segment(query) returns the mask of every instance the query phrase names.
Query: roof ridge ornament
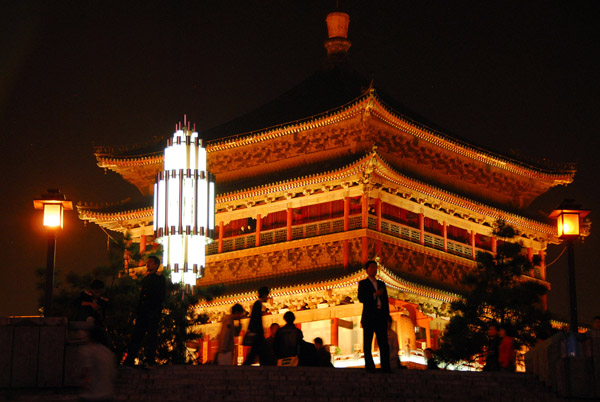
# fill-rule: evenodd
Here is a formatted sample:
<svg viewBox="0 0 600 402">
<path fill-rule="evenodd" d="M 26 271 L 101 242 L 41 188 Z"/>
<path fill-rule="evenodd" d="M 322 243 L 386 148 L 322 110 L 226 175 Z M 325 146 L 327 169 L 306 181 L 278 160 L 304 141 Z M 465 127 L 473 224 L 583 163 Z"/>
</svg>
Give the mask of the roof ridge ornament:
<svg viewBox="0 0 600 402">
<path fill-rule="evenodd" d="M 324 46 L 327 52 L 326 68 L 332 68 L 339 65 L 343 65 L 347 64 L 348 51 L 351 46 L 351 43 L 348 39 L 348 30 L 350 19 L 349 15 L 346 13 L 337 11 L 327 14 L 326 21 L 328 32 L 328 39 L 324 42 Z"/>
</svg>

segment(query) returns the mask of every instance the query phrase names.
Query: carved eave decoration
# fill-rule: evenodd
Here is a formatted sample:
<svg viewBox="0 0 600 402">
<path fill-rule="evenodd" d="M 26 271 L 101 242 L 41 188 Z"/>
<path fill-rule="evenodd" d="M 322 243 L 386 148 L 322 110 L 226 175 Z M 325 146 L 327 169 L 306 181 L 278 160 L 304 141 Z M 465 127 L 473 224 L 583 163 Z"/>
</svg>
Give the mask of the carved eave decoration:
<svg viewBox="0 0 600 402">
<path fill-rule="evenodd" d="M 339 199 L 345 196 L 357 196 L 367 192 L 372 197 L 397 196 L 409 201 L 414 205 L 413 211 L 425 207 L 432 208 L 453 219 L 462 219 L 491 228 L 499 218 L 516 227 L 523 237 L 548 242 L 558 242 L 555 227 L 483 204 L 405 176 L 394 170 L 377 151 L 374 150 L 356 162 L 336 170 L 225 194 L 218 196 L 216 202 L 218 220 L 228 221 L 245 217 L 253 217 L 264 209 L 263 217 L 271 210 L 308 205 L 307 195 L 314 199 L 320 196 L 324 199 Z M 277 208 L 272 205 L 279 202 L 285 204 Z M 342 191 L 344 194 L 334 195 L 334 191 Z"/>
<path fill-rule="evenodd" d="M 85 222 L 89 222 L 94 223 L 108 230 L 124 233 L 136 228 L 144 228 L 151 227 L 153 222 L 153 207 L 149 207 L 134 209 L 126 209 L 127 205 L 122 203 L 109 204 L 83 204 L 79 203 L 77 209 L 79 218 Z M 118 211 L 120 204 L 124 210 Z"/>
<path fill-rule="evenodd" d="M 153 186 L 156 175 L 159 171 L 163 170 L 164 162 L 164 155 L 162 151 L 148 154 L 129 156 L 115 157 L 97 150 L 95 154 L 98 166 L 104 169 L 113 171 L 120 175 L 127 181 L 136 186 L 143 195 L 153 195 Z"/>
<path fill-rule="evenodd" d="M 356 287 L 359 281 L 366 278 L 366 274 L 363 269 L 345 276 L 325 281 L 306 283 L 271 289 L 270 296 L 274 299 L 304 295 L 316 292 L 321 292 L 330 290 L 343 292 L 348 291 L 356 300 Z M 401 293 L 406 293 L 435 300 L 442 302 L 450 303 L 459 299 L 461 296 L 455 293 L 437 289 L 406 280 L 393 273 L 384 267 L 380 265 L 379 274 L 379 279 L 383 280 L 392 292 Z M 197 309 L 204 309 L 214 307 L 230 305 L 236 303 L 248 303 L 256 300 L 256 290 L 247 292 L 220 296 L 210 301 L 201 301 L 194 307 Z"/>
</svg>

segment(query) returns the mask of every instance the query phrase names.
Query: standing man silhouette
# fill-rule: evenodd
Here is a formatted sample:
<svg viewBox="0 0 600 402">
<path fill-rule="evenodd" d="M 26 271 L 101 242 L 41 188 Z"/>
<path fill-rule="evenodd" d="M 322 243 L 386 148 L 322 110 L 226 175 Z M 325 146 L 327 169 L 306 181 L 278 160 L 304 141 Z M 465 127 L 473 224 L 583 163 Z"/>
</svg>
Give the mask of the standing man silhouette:
<svg viewBox="0 0 600 402">
<path fill-rule="evenodd" d="M 387 322 L 389 314 L 389 307 L 387 290 L 384 282 L 376 279 L 378 267 L 376 261 L 368 261 L 365 265 L 365 269 L 367 273 L 367 278 L 359 282 L 358 287 L 358 299 L 363 305 L 363 310 L 361 320 L 363 331 L 363 344 L 364 350 L 365 368 L 367 372 L 375 372 L 375 367 L 371 351 L 373 336 L 376 336 L 380 351 L 381 368 L 383 372 L 390 372 L 389 348 L 387 336 Z"/>
<path fill-rule="evenodd" d="M 133 366 L 144 337 L 147 336 L 146 353 L 146 365 L 151 366 L 156 365 L 155 356 L 157 344 L 158 328 L 162 310 L 162 305 L 166 292 L 166 281 L 164 276 L 158 272 L 160 261 L 158 257 L 154 256 L 149 256 L 146 262 L 148 274 L 143 278 L 138 305 L 136 312 L 135 323 L 131 342 L 129 346 L 126 359 L 124 363 L 127 366 Z"/>
</svg>

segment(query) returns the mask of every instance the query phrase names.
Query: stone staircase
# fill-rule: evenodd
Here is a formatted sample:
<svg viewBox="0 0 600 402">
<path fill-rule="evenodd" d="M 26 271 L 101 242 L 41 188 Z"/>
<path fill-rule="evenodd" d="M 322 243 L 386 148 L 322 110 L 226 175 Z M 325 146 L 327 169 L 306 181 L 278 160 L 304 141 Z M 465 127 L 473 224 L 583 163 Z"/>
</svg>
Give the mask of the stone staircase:
<svg viewBox="0 0 600 402">
<path fill-rule="evenodd" d="M 367 373 L 362 369 L 338 369 L 313 367 L 286 367 L 180 366 L 161 366 L 151 369 L 119 369 L 117 384 L 117 401 L 163 401 L 167 402 L 186 401 L 265 401 L 298 402 L 302 401 L 321 402 L 352 401 L 490 401 L 513 402 L 568 401 L 557 396 L 532 377 L 526 374 L 406 370 L 397 371 L 389 374 L 379 373 Z M 73 388 L 56 389 L 0 389 L 0 400 L 37 402 L 42 401 L 77 401 L 77 390 Z"/>
</svg>

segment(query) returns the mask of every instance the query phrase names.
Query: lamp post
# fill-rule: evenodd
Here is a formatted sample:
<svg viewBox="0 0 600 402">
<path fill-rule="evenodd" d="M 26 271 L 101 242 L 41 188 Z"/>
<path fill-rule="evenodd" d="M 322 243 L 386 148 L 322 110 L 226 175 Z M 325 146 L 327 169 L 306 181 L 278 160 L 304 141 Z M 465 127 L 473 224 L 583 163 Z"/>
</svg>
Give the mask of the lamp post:
<svg viewBox="0 0 600 402">
<path fill-rule="evenodd" d="M 577 305 L 575 274 L 575 266 L 574 243 L 582 234 L 580 229 L 581 227 L 581 220 L 587 216 L 590 211 L 580 209 L 580 205 L 575 205 L 572 200 L 565 200 L 558 208 L 551 213 L 549 217 L 557 220 L 557 233 L 559 238 L 567 242 L 568 259 L 569 293 L 570 303 L 570 332 L 568 346 L 568 354 L 571 356 L 577 356 L 577 336 L 578 328 Z"/>
<path fill-rule="evenodd" d="M 48 241 L 47 246 L 46 275 L 44 310 L 44 315 L 49 316 L 51 309 L 54 281 L 55 255 L 56 247 L 56 231 L 63 228 L 63 210 L 73 210 L 72 201 L 66 199 L 65 195 L 60 193 L 59 189 L 48 189 L 48 193 L 41 196 L 41 199 L 34 200 L 34 209 L 43 209 L 43 226 L 47 228 Z"/>
</svg>

